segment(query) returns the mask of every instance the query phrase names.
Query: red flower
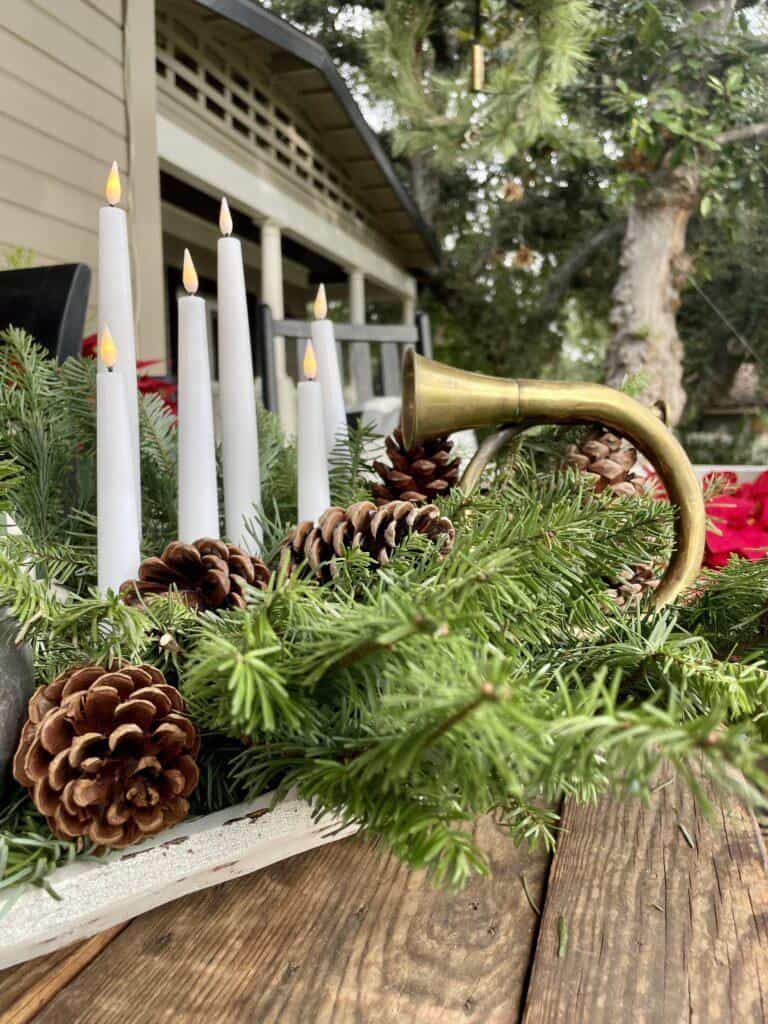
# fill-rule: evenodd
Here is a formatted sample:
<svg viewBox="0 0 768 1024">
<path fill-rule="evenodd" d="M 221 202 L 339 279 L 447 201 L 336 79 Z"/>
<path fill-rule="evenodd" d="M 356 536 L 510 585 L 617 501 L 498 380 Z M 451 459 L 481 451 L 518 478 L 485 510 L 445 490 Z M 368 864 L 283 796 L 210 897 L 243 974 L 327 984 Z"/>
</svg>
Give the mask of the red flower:
<svg viewBox="0 0 768 1024">
<path fill-rule="evenodd" d="M 722 568 L 732 556 L 755 560 L 765 557 L 768 552 L 768 471 L 762 473 L 753 482 L 739 484 L 735 474 L 731 471 L 719 471 L 705 478 L 705 485 L 710 477 L 717 476 L 722 484 L 724 478 L 731 493 L 721 494 L 707 502 L 706 511 L 713 528 L 707 531 L 704 564 L 711 568 Z"/>
</svg>

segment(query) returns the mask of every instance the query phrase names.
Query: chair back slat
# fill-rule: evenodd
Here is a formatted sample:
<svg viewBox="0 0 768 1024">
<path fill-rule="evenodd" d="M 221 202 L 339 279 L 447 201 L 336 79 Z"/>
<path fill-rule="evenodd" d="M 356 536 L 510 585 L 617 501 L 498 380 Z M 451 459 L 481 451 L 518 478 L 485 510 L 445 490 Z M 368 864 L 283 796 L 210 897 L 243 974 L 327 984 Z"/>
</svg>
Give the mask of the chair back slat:
<svg viewBox="0 0 768 1024">
<path fill-rule="evenodd" d="M 334 323 L 334 334 L 341 348 L 350 343 L 350 369 L 356 392 L 358 407 L 373 394 L 370 345 L 381 346 L 381 379 L 385 395 L 399 395 L 401 388 L 401 369 L 402 351 L 405 346 L 414 346 L 419 353 L 431 357 L 432 346 L 429 315 L 418 312 L 415 324 L 368 324 Z M 274 319 L 268 306 L 260 303 L 259 309 L 257 338 L 260 348 L 260 364 L 263 369 L 263 401 L 267 408 L 277 412 L 278 392 L 274 356 L 274 338 L 281 338 L 296 340 L 297 363 L 301 365 L 304 343 L 311 335 L 311 321 L 296 319 Z"/>
<path fill-rule="evenodd" d="M 337 341 L 356 343 L 374 343 L 417 344 L 419 340 L 418 327 L 408 325 L 385 325 L 373 324 L 359 325 L 347 323 L 334 323 L 334 331 Z M 305 320 L 286 319 L 272 321 L 275 336 L 304 339 L 309 337 L 311 332 L 311 321 Z"/>
</svg>

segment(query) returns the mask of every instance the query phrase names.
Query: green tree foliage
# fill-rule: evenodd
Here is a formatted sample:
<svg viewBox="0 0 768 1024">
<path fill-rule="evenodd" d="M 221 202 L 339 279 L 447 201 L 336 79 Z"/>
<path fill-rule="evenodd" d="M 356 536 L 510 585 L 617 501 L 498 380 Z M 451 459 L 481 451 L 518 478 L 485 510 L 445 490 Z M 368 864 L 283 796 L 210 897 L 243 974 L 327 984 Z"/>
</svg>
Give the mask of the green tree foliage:
<svg viewBox="0 0 768 1024">
<path fill-rule="evenodd" d="M 768 22 L 765 2 L 710 3 L 675 0 L 596 0 L 574 3 L 557 0 L 483 0 L 481 39 L 487 51 L 486 91 L 477 97 L 469 93 L 469 52 L 474 33 L 474 5 L 465 0 L 424 3 L 414 0 L 326 5 L 307 0 L 278 0 L 274 8 L 308 29 L 344 60 L 353 87 L 376 117 L 406 179 L 443 243 L 443 266 L 430 277 L 424 299 L 432 313 L 441 354 L 456 364 L 506 375 L 567 373 L 572 359 L 584 370 L 578 338 L 604 344 L 610 337 L 611 292 L 618 273 L 619 247 L 629 206 L 668 170 L 691 161 L 700 175 L 700 207 L 691 224 L 688 260 L 676 270 L 682 283 L 689 272 L 724 317 L 715 312 L 692 285 L 684 289 L 679 318 L 686 349 L 690 421 L 723 389 L 723 370 L 731 376 L 746 352 L 739 335 L 763 358 L 768 340 L 759 258 L 766 215 L 766 149 L 768 98 Z M 592 358 L 591 372 L 600 375 L 599 360 Z"/>
</svg>

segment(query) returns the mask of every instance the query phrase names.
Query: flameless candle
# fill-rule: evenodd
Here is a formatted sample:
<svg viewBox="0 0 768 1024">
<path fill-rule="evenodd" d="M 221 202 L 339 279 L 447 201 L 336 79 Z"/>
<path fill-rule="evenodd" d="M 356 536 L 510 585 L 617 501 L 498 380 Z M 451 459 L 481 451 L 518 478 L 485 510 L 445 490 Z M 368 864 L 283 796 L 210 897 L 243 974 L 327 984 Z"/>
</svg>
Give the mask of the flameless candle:
<svg viewBox="0 0 768 1024">
<path fill-rule="evenodd" d="M 138 514 L 133 475 L 130 471 L 132 456 L 130 427 L 121 372 L 116 367 L 118 353 L 108 325 L 104 324 L 99 337 L 99 359 L 103 372 L 97 373 L 97 565 L 99 590 L 103 595 L 109 590 L 116 591 L 124 581 L 136 578 L 140 562 Z"/>
<path fill-rule="evenodd" d="M 260 545 L 260 530 L 255 519 L 253 524 L 258 530 L 258 543 L 248 532 L 244 523 L 254 517 L 254 506 L 260 505 L 260 483 L 258 437 L 252 356 L 241 241 L 231 236 L 233 226 L 227 200 L 222 198 L 219 223 L 222 236 L 217 245 L 218 353 L 225 518 L 226 534 L 231 542 L 256 554 Z"/>
<path fill-rule="evenodd" d="M 210 368 L 206 321 L 206 302 L 196 295 L 198 279 L 189 251 L 185 249 L 182 280 L 188 294 L 178 299 L 178 520 L 179 538 L 189 543 L 203 537 L 219 538 L 217 480 Z"/>
<path fill-rule="evenodd" d="M 321 387 L 315 377 L 318 368 L 311 340 L 305 350 L 303 366 L 305 379 L 298 384 L 297 401 L 298 521 L 316 521 L 324 510 L 330 505 L 329 480 L 325 440 L 323 409 L 323 396 Z"/>
<path fill-rule="evenodd" d="M 318 378 L 322 390 L 325 431 L 326 451 L 329 457 L 339 440 L 346 441 L 348 434 L 340 368 L 332 320 L 327 319 L 327 303 L 324 285 L 320 284 L 313 307 L 314 319 L 311 325 L 311 334 L 316 353 Z"/>
<path fill-rule="evenodd" d="M 124 390 L 131 445 L 131 457 L 128 464 L 132 466 L 135 478 L 134 491 L 138 502 L 137 515 L 141 527 L 141 500 L 138 395 L 130 261 L 126 212 L 118 206 L 121 196 L 121 185 L 117 163 L 113 162 L 109 173 L 105 190 L 107 205 L 101 207 L 99 212 L 98 277 L 98 330 L 100 335 L 107 323 L 119 347 L 121 367 L 119 375 Z M 106 372 L 103 362 L 99 361 L 99 371 Z"/>
</svg>

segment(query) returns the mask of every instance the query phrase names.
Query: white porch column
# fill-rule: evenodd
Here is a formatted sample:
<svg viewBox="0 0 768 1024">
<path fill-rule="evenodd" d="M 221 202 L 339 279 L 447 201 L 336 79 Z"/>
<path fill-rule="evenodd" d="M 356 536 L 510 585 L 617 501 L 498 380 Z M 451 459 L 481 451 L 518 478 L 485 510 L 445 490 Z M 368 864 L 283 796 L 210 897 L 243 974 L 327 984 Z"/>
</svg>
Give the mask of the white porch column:
<svg viewBox="0 0 768 1024">
<path fill-rule="evenodd" d="M 358 406 L 362 406 L 365 401 L 373 395 L 373 388 L 372 365 L 370 347 L 367 343 L 356 342 L 351 344 L 350 361 L 351 374 Z M 363 272 L 358 269 L 352 269 L 349 273 L 349 298 L 350 320 L 352 324 L 365 324 L 366 316 L 365 287 L 365 280 Z"/>
<path fill-rule="evenodd" d="M 274 319 L 284 319 L 283 269 L 281 243 L 282 232 L 280 227 L 276 222 L 267 220 L 261 224 L 261 300 L 269 305 Z M 295 388 L 293 382 L 288 376 L 286 366 L 285 339 L 277 336 L 274 340 L 274 355 L 280 420 L 286 433 L 295 434 L 296 425 Z"/>
</svg>

